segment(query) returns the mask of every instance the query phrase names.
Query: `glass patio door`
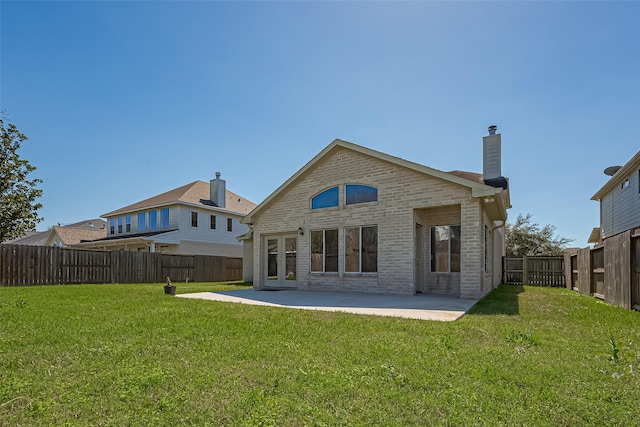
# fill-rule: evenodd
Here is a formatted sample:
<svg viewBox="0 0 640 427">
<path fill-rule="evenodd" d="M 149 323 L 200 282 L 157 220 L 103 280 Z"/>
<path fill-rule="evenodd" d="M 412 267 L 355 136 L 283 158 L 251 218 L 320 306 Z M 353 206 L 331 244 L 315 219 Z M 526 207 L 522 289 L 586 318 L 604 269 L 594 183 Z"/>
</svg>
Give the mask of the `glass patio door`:
<svg viewBox="0 0 640 427">
<path fill-rule="evenodd" d="M 265 274 L 266 278 L 264 286 L 270 288 L 297 288 L 297 235 L 293 234 L 291 235 L 267 236 L 265 240 L 266 244 L 266 252 L 263 259 L 266 261 L 265 270 Z"/>
</svg>

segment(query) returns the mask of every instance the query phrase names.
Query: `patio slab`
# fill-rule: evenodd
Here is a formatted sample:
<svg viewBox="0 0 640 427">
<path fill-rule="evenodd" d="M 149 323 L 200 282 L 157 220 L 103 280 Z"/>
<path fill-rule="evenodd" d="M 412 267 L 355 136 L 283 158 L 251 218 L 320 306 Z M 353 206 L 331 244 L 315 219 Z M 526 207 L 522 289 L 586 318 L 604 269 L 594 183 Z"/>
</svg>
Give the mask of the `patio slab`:
<svg viewBox="0 0 640 427">
<path fill-rule="evenodd" d="M 345 312 L 359 314 L 398 317 L 425 320 L 452 321 L 459 319 L 475 305 L 478 300 L 472 299 L 462 299 L 439 295 L 418 294 L 413 296 L 380 295 L 364 294 L 299 291 L 294 290 L 262 291 L 250 289 L 215 292 L 204 292 L 188 294 L 178 294 L 177 297 L 213 300 L 217 301 L 300 309 Z"/>
</svg>

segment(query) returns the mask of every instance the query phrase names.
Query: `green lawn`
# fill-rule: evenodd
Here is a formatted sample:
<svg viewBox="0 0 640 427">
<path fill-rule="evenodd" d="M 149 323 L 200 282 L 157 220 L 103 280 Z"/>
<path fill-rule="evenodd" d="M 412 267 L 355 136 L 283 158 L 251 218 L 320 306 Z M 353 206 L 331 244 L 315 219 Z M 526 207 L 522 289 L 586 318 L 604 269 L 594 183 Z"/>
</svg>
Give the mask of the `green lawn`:
<svg viewBox="0 0 640 427">
<path fill-rule="evenodd" d="M 338 425 L 462 425 L 640 425 L 640 313 L 620 309 L 570 291 L 559 289 L 503 286 L 481 301 L 470 315 L 450 323 L 233 304 L 164 296 L 162 284 L 146 285 L 82 285 L 0 288 L 0 426 L 253 425 L 333 426 Z M 236 288 L 240 285 L 177 283 L 179 293 Z"/>
</svg>

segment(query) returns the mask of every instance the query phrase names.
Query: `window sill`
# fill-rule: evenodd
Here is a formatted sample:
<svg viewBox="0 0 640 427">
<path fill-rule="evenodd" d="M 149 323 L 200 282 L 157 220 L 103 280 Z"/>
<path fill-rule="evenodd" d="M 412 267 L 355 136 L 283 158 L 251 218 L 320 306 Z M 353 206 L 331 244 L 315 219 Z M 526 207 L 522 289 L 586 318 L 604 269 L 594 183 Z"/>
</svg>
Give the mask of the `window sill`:
<svg viewBox="0 0 640 427">
<path fill-rule="evenodd" d="M 309 275 L 312 276 L 332 276 L 336 277 L 338 276 L 338 272 L 309 272 Z"/>
<path fill-rule="evenodd" d="M 346 277 L 376 277 L 378 276 L 378 272 L 363 272 L 365 273 L 359 272 L 345 272 L 344 275 Z"/>
</svg>

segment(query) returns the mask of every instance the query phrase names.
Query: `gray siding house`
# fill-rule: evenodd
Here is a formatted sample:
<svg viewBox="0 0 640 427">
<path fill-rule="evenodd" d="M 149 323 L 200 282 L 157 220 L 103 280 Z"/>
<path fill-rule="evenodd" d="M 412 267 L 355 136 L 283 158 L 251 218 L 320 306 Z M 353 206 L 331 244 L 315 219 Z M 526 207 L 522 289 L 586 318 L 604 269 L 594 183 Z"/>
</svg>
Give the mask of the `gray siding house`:
<svg viewBox="0 0 640 427">
<path fill-rule="evenodd" d="M 492 126 L 489 135 L 483 138 L 484 174 L 460 171 L 444 172 L 338 139 L 333 141 L 247 215 L 242 221 L 251 228 L 245 236 L 244 279 L 252 282 L 255 289 L 288 289 L 412 295 L 418 293 L 443 294 L 461 298 L 480 298 L 501 282 L 501 260 L 504 250 L 504 227 L 510 202 L 507 178 L 502 177 L 500 163 L 501 137 Z"/>
<path fill-rule="evenodd" d="M 77 244 L 76 247 L 93 249 L 156 252 L 179 254 L 242 257 L 242 245 L 235 239 L 248 231 L 248 227 L 239 221 L 257 205 L 226 189 L 226 183 L 217 172 L 215 178 L 209 182 L 197 181 L 110 212 L 102 216 L 106 221 L 106 238 Z"/>
<path fill-rule="evenodd" d="M 592 196 L 591 200 L 600 201 L 600 227 L 594 229 L 589 239 L 589 243 L 598 243 L 605 239 L 628 230 L 640 230 L 640 150 L 624 165 L 616 170 L 611 170 L 612 176 L 601 189 Z"/>
</svg>

